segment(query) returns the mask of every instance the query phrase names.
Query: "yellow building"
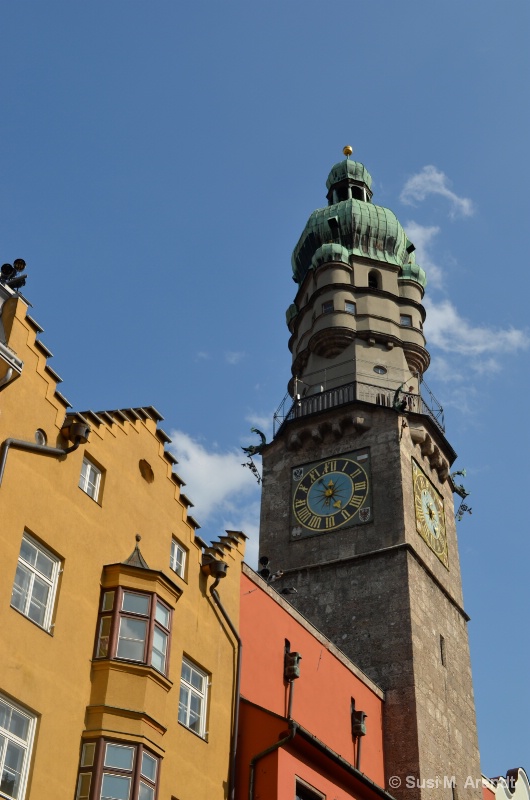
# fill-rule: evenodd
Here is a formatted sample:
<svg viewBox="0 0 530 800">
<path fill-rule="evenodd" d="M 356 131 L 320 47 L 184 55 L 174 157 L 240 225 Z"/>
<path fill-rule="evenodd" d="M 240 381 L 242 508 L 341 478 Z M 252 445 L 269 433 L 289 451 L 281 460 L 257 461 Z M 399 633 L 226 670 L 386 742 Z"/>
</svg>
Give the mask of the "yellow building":
<svg viewBox="0 0 530 800">
<path fill-rule="evenodd" d="M 60 379 L 46 361 L 50 353 L 37 336 L 42 330 L 27 313 L 27 303 L 4 281 L 0 282 L 0 534 L 2 558 L 0 597 L 2 656 L 0 668 L 0 797 L 21 800 L 103 800 L 216 800 L 231 796 L 230 771 L 239 647 L 230 622 L 239 618 L 239 585 L 245 535 L 229 532 L 209 549 L 196 533 L 197 523 L 187 513 L 191 504 L 181 490 L 184 483 L 173 470 L 175 460 L 165 448 L 170 439 L 157 425 L 162 418 L 153 407 L 73 414 L 57 388 Z M 219 594 L 211 586 L 226 570 L 221 561 L 231 566 Z"/>
</svg>

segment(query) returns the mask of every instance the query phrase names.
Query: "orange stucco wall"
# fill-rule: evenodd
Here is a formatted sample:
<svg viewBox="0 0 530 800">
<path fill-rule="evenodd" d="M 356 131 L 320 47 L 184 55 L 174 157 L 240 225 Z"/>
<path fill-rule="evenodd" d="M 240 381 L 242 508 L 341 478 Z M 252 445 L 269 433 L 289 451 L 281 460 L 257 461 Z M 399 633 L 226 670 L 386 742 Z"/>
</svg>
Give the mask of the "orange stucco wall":
<svg viewBox="0 0 530 800">
<path fill-rule="evenodd" d="M 283 675 L 285 640 L 289 641 L 291 651 L 301 652 L 300 677 L 293 682 L 292 718 L 351 764 L 355 764 L 355 746 L 351 729 L 351 699 L 355 698 L 355 708 L 367 712 L 367 734 L 363 737 L 360 768 L 369 778 L 380 786 L 384 785 L 384 772 L 382 730 L 382 692 L 348 665 L 347 659 L 336 651 L 334 647 L 257 576 L 245 567 L 241 585 L 241 616 L 240 629 L 243 642 L 243 663 L 241 693 L 244 698 L 282 717 L 287 715 L 288 691 Z M 249 730 L 244 733 L 248 744 L 255 739 L 255 753 L 263 749 L 262 737 L 256 730 Z"/>
<path fill-rule="evenodd" d="M 318 765 L 314 763 L 308 758 L 302 759 L 298 753 L 294 754 L 286 750 L 280 750 L 278 754 L 277 774 L 278 784 L 277 800 L 292 800 L 295 796 L 296 781 L 300 780 L 326 797 L 335 800 L 363 800 L 374 796 L 367 790 L 363 791 L 360 787 L 353 787 L 346 781 L 342 782 L 337 774 L 326 775 Z M 265 793 L 262 798 L 265 800 Z"/>
<path fill-rule="evenodd" d="M 297 731 L 292 741 L 285 741 L 291 730 L 288 720 L 243 700 L 240 712 L 240 733 L 238 745 L 238 759 L 236 800 L 248 800 L 251 763 L 254 759 L 254 784 L 252 800 L 293 800 L 297 781 L 303 782 L 332 800 L 373 800 L 378 796 L 370 786 L 365 785 L 353 774 L 308 741 Z M 281 747 L 274 747 L 281 742 Z"/>
<path fill-rule="evenodd" d="M 483 783 L 482 790 L 482 792 L 483 800 L 494 800 L 495 795 L 493 791 Z"/>
<path fill-rule="evenodd" d="M 248 790 L 251 760 L 257 755 L 285 736 L 287 732 L 287 725 L 285 720 L 267 714 L 262 710 L 242 702 L 240 709 L 239 737 L 237 751 L 237 759 L 236 800 L 246 800 L 249 796 Z M 273 753 L 259 761 L 256 767 L 256 783 L 255 800 L 273 800 L 276 796 L 278 781 L 277 754 Z"/>
</svg>

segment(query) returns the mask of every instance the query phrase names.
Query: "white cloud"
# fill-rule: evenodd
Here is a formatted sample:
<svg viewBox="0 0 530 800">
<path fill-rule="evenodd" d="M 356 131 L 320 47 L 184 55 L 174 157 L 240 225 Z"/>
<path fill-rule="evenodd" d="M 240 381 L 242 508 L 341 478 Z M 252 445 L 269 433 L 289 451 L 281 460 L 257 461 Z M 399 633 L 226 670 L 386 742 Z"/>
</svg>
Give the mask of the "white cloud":
<svg viewBox="0 0 530 800">
<path fill-rule="evenodd" d="M 245 552 L 245 562 L 254 569 L 257 569 L 259 546 L 259 531 L 260 509 L 260 501 L 247 503 L 244 508 L 237 509 L 233 514 L 223 519 L 223 530 L 237 530 L 242 531 L 249 537 L 246 543 Z"/>
<path fill-rule="evenodd" d="M 466 379 L 465 375 L 458 371 L 455 365 L 446 357 L 436 355 L 431 357 L 431 362 L 429 367 L 428 380 L 430 382 L 432 378 L 442 383 L 450 382 L 454 383 L 460 383 Z"/>
<path fill-rule="evenodd" d="M 426 271 L 429 285 L 440 289 L 442 283 L 442 270 L 432 259 L 429 255 L 428 249 L 431 245 L 434 238 L 440 231 L 439 226 L 423 226 L 412 220 L 406 223 L 405 228 L 408 237 L 414 244 L 416 248 L 415 255 L 417 263 Z"/>
<path fill-rule="evenodd" d="M 215 539 L 229 529 L 242 531 L 251 538 L 247 545 L 246 561 L 256 560 L 259 524 L 260 488 L 250 470 L 243 467 L 247 457 L 242 451 L 234 450 L 219 452 L 214 449 L 210 450 L 203 444 L 182 431 L 175 430 L 171 431 L 172 443 L 169 447 L 179 461 L 178 472 L 186 484 L 185 491 L 194 505 L 191 513 L 203 527 L 198 533 L 206 539 Z"/>
<path fill-rule="evenodd" d="M 501 364 L 494 358 L 488 358 L 478 361 L 474 360 L 471 364 L 471 367 L 476 374 L 480 375 L 485 374 L 490 375 L 501 371 Z"/>
<path fill-rule="evenodd" d="M 489 371 L 497 366 L 497 361 L 490 356 L 516 352 L 529 346 L 530 342 L 527 332 L 513 327 L 503 329 L 482 325 L 475 326 L 461 316 L 451 302 L 446 299 L 439 303 L 426 300 L 425 305 L 427 312 L 427 317 L 425 325 L 425 332 L 429 345 L 434 346 L 450 354 L 478 357 L 489 355 Z M 475 363 L 474 367 L 478 372 L 485 371 L 488 367 L 488 361 L 484 361 Z"/>
<path fill-rule="evenodd" d="M 415 205 L 417 201 L 424 201 L 428 195 L 435 194 L 445 197 L 450 203 L 450 217 L 460 216 L 471 216 L 474 212 L 473 202 L 467 198 L 460 197 L 449 188 L 449 180 L 445 174 L 432 165 L 427 165 L 419 172 L 407 180 L 400 196 L 400 200 L 406 205 Z"/>
<path fill-rule="evenodd" d="M 245 357 L 245 352 L 229 351 L 224 353 L 225 360 L 228 364 L 232 365 L 236 365 Z"/>
<path fill-rule="evenodd" d="M 206 360 L 210 359 L 210 354 L 204 351 L 199 351 L 196 355 L 196 360 Z"/>
<path fill-rule="evenodd" d="M 256 485 L 256 481 L 249 471 L 241 466 L 245 459 L 245 453 L 234 450 L 224 452 L 210 451 L 201 443 L 182 431 L 174 430 L 171 434 L 172 441 L 171 448 L 179 463 L 179 473 L 186 483 L 186 490 L 196 509 L 197 516 L 204 520 L 221 510 L 230 511 L 238 507 L 242 498 L 251 495 Z"/>
</svg>

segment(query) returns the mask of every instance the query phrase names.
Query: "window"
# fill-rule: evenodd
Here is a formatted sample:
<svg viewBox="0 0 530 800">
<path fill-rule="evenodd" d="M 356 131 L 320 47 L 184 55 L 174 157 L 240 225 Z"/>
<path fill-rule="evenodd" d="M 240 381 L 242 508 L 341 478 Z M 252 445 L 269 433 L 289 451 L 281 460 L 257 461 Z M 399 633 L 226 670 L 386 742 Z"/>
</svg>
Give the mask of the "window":
<svg viewBox="0 0 530 800">
<path fill-rule="evenodd" d="M 372 289 L 378 289 L 380 285 L 380 279 L 379 274 L 376 270 L 371 270 L 368 276 L 368 287 Z"/>
<path fill-rule="evenodd" d="M 141 745 L 134 745 L 124 742 L 101 740 L 83 743 L 77 787 L 76 800 L 88 800 L 93 797 L 97 800 L 154 800 L 156 793 L 159 768 L 159 759 Z M 96 787 L 95 793 L 91 796 L 90 791 L 92 782 Z"/>
<path fill-rule="evenodd" d="M 19 611 L 38 625 L 46 630 L 50 630 L 53 609 L 59 572 L 59 560 L 28 534 L 24 532 L 19 556 L 11 599 L 11 606 Z"/>
<path fill-rule="evenodd" d="M 1 796 L 18 800 L 24 798 L 35 724 L 35 717 L 0 695 L 0 790 Z"/>
<path fill-rule="evenodd" d="M 325 800 L 325 795 L 322 794 L 309 787 L 309 785 L 304 782 L 297 780 L 296 783 L 296 796 L 295 800 Z"/>
<path fill-rule="evenodd" d="M 333 301 L 327 301 L 323 303 L 322 304 L 322 313 L 325 314 L 332 313 L 334 309 Z"/>
<path fill-rule="evenodd" d="M 100 493 L 100 489 L 102 472 L 90 461 L 86 458 L 84 458 L 79 483 L 79 487 L 95 501 L 97 502 Z"/>
<path fill-rule="evenodd" d="M 178 718 L 179 722 L 205 739 L 206 734 L 205 730 L 208 678 L 204 672 L 186 659 L 183 659 L 181 677 Z"/>
<path fill-rule="evenodd" d="M 387 373 L 387 369 L 384 366 L 380 365 L 374 365 L 373 370 L 376 374 L 383 375 Z"/>
<path fill-rule="evenodd" d="M 187 553 L 184 547 L 173 538 L 171 545 L 170 564 L 171 569 L 177 573 L 181 578 L 185 579 L 186 559 Z"/>
<path fill-rule="evenodd" d="M 98 624 L 95 658 L 108 658 L 150 665 L 163 674 L 167 674 L 169 642 L 172 610 L 155 595 L 140 593 L 118 587 L 111 590 L 105 590 L 102 594 Z"/>
<path fill-rule="evenodd" d="M 350 314 L 355 315 L 356 313 L 356 303 L 352 301 L 345 301 L 345 311 Z"/>
<path fill-rule="evenodd" d="M 400 325 L 405 326 L 411 327 L 412 325 L 412 319 L 411 315 L 405 314 L 401 314 L 400 317 Z"/>
</svg>

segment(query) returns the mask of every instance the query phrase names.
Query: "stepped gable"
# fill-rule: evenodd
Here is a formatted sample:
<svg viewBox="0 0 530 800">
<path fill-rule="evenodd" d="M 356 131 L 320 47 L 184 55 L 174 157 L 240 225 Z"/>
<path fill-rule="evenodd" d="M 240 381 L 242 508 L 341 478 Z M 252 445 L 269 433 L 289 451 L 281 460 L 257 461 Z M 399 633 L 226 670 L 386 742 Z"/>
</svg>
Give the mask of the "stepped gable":
<svg viewBox="0 0 530 800">
<path fill-rule="evenodd" d="M 64 381 L 55 370 L 49 365 L 48 360 L 54 356 L 51 351 L 38 336 L 45 330 L 38 323 L 30 314 L 26 312 L 25 317 L 29 329 L 33 334 L 33 341 L 28 342 L 29 346 L 33 345 L 35 350 L 39 357 L 39 367 L 37 371 L 47 379 L 53 396 L 59 403 L 60 408 L 64 410 L 72 406 L 69 400 L 59 391 L 57 386 Z"/>
<path fill-rule="evenodd" d="M 158 427 L 158 423 L 164 419 L 154 406 L 126 408 L 95 412 L 91 410 L 68 414 L 65 421 L 65 425 L 75 419 L 89 424 L 91 428 L 97 430 L 104 426 L 110 430 L 116 425 L 123 431 L 128 424 L 136 425 L 145 424 L 160 442 L 161 447 L 160 454 L 169 466 L 168 476 L 179 489 L 179 499 L 186 511 L 195 505 L 188 496 L 180 490 L 186 485 L 184 480 L 172 469 L 178 462 L 174 455 L 164 447 L 173 441 L 162 428 Z M 186 522 L 195 530 L 200 529 L 200 525 L 192 516 L 186 513 Z"/>
<path fill-rule="evenodd" d="M 178 462 L 174 455 L 165 447 L 171 443 L 169 435 L 158 425 L 164 418 L 153 405 L 149 406 L 98 411 L 88 410 L 77 412 L 67 410 L 72 408 L 71 404 L 57 388 L 58 384 L 62 383 L 62 379 L 47 361 L 53 357 L 53 353 L 39 337 L 45 329 L 29 314 L 26 304 L 17 304 L 17 310 L 22 307 L 24 314 L 23 319 L 30 334 L 28 345 L 37 354 L 38 362 L 37 372 L 47 381 L 49 388 L 47 395 L 49 399 L 53 399 L 58 415 L 58 424 L 61 429 L 74 421 L 80 421 L 90 425 L 91 429 L 100 435 L 104 429 L 112 433 L 115 426 L 123 430 L 130 424 L 134 425 L 145 424 L 161 444 L 160 454 L 168 466 L 168 477 L 178 487 L 180 500 L 186 512 L 185 520 L 196 533 L 201 526 L 188 512 L 194 505 L 188 496 L 181 492 L 186 483 L 173 468 Z M 203 548 L 207 545 L 195 534 L 196 543 Z"/>
<path fill-rule="evenodd" d="M 241 562 L 244 557 L 246 541 L 249 537 L 241 531 L 236 531 L 226 530 L 224 535 L 220 535 L 218 539 L 209 545 L 205 545 L 205 554 L 215 559 L 227 561 L 228 563 L 236 561 Z"/>
</svg>

